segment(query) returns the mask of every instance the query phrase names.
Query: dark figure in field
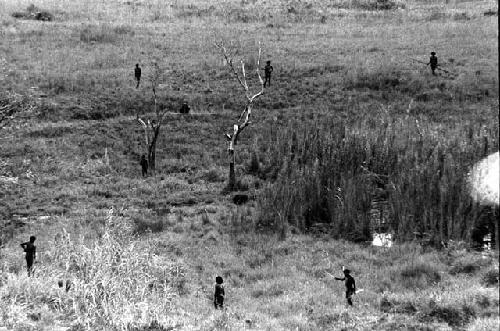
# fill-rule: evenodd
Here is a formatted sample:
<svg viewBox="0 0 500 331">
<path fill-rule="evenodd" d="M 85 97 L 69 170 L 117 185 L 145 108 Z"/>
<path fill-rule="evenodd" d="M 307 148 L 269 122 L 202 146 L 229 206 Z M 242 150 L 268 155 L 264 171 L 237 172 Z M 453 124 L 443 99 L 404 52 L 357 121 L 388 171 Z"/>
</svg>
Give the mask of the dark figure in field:
<svg viewBox="0 0 500 331">
<path fill-rule="evenodd" d="M 137 63 L 134 71 L 135 73 L 135 77 L 137 81 L 136 89 L 137 88 L 139 88 L 140 81 L 141 75 L 141 68 L 140 68 L 138 63 Z"/>
<path fill-rule="evenodd" d="M 214 295 L 214 305 L 216 309 L 221 308 L 222 310 L 223 306 L 225 293 L 224 290 L 223 281 L 222 277 L 218 276 L 216 278 L 215 292 Z"/>
<path fill-rule="evenodd" d="M 29 242 L 27 242 L 20 244 L 26 254 L 25 256 L 27 264 L 27 268 L 28 276 L 32 276 L 33 274 L 33 265 L 36 258 L 36 247 L 34 244 L 36 237 L 34 236 L 30 236 L 30 238 Z"/>
<path fill-rule="evenodd" d="M 344 277 L 342 278 L 335 277 L 336 281 L 337 280 L 345 281 L 346 291 L 346 295 L 347 303 L 352 306 L 353 305 L 352 301 L 352 297 L 356 292 L 355 280 L 354 279 L 350 274 L 350 270 L 349 269 L 345 269 L 343 270 L 344 274 Z"/>
<path fill-rule="evenodd" d="M 436 56 L 434 55 L 436 54 L 435 52 L 431 52 L 431 55 L 429 63 L 426 65 L 430 65 L 432 72 L 433 75 L 437 75 L 435 73 L 435 71 L 438 66 L 438 60 Z"/>
<path fill-rule="evenodd" d="M 273 72 L 273 68 L 270 63 L 271 63 L 271 61 L 267 61 L 264 69 L 265 73 L 265 78 L 264 87 L 266 87 L 266 83 L 269 83 L 269 86 L 271 86 L 271 73 Z"/>
<path fill-rule="evenodd" d="M 185 100 L 182 104 L 182 105 L 180 109 L 180 113 L 183 114 L 188 114 L 190 110 L 190 108 L 187 102 Z"/>
<path fill-rule="evenodd" d="M 143 177 L 147 176 L 148 166 L 148 161 L 146 159 L 145 155 L 142 155 L 141 158 L 140 163 L 142 170 L 142 175 Z"/>
</svg>

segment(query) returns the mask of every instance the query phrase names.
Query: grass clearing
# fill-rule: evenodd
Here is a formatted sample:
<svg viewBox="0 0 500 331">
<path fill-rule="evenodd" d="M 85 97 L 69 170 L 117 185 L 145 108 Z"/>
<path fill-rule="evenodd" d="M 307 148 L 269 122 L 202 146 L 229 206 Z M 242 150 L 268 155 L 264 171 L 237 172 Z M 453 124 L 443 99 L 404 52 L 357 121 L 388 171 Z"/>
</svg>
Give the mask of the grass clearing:
<svg viewBox="0 0 500 331">
<path fill-rule="evenodd" d="M 0 130 L 0 301 L 0 327 L 16 330 L 245 330 L 388 330 L 405 329 L 424 330 L 453 329 L 490 330 L 498 328 L 498 260 L 466 249 L 471 238 L 491 230 L 495 213 L 476 207 L 468 196 L 465 176 L 475 162 L 498 149 L 498 29 L 496 1 L 321 1 L 317 2 L 233 0 L 215 4 L 207 0 L 177 1 L 35 1 L 33 5 L 55 16 L 52 22 L 16 19 L 11 14 L 26 11 L 33 1 L 0 1 L 0 108 L 9 110 Z M 252 63 L 257 43 L 262 42 L 264 60 L 271 59 L 274 67 L 272 85 L 256 104 L 253 122 L 240 137 L 236 166 L 239 192 L 222 194 L 227 180 L 227 145 L 224 137 L 244 105 L 243 94 L 212 43 L 222 37 L 235 52 L 236 57 Z M 158 90 L 158 105 L 169 110 L 157 149 L 157 176 L 142 179 L 138 161 L 144 150 L 143 131 L 134 118 L 152 111 L 152 95 L 149 84 L 154 61 L 166 70 Z M 36 278 L 26 278 L 19 242 L 36 233 L 39 255 Z M 350 267 L 362 292 L 355 296 L 353 309 L 345 307 L 344 286 L 326 274 L 340 275 L 341 265 Z M 389 249 L 367 246 L 373 228 L 390 227 L 394 230 L 395 245 Z M 227 292 L 226 311 L 213 311 L 212 300 L 214 276 L 223 275 Z M 433 77 L 425 65 L 430 51 L 435 50 L 444 69 L 453 73 Z M 413 233 L 432 233 L 431 244 L 449 243 L 447 249 L 435 250 Z M 136 89 L 132 70 L 137 62 L 144 70 L 140 89 Z M 183 99 L 191 106 L 191 114 L 177 114 Z M 233 205 L 235 194 L 247 195 L 247 205 Z M 68 292 L 58 286 L 59 281 L 72 284 Z M 384 201 L 374 208 L 374 198 Z"/>
</svg>

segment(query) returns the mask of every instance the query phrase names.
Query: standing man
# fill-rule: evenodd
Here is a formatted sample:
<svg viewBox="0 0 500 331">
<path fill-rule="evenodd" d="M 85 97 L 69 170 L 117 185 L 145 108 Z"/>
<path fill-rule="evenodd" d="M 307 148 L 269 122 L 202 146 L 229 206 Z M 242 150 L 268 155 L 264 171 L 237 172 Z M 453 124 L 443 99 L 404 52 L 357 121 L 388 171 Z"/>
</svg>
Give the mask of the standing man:
<svg viewBox="0 0 500 331">
<path fill-rule="evenodd" d="M 25 256 L 27 264 L 27 267 L 28 277 L 32 276 L 34 274 L 33 269 L 33 265 L 36 258 L 36 247 L 34 244 L 36 237 L 34 236 L 30 236 L 29 242 L 21 243 L 20 245 L 23 249 L 26 254 Z"/>
<path fill-rule="evenodd" d="M 350 274 L 350 270 L 348 269 L 343 268 L 344 277 L 342 278 L 335 277 L 336 280 L 345 281 L 346 291 L 346 295 L 347 303 L 351 306 L 353 305 L 352 298 L 352 297 L 356 292 L 355 280 L 354 279 Z"/>
<path fill-rule="evenodd" d="M 266 83 L 269 83 L 269 88 L 271 85 L 271 73 L 273 72 L 273 68 L 270 63 L 272 62 L 268 60 L 267 62 L 266 60 L 266 65 L 264 69 L 265 73 L 265 78 L 264 87 L 266 87 Z"/>
<path fill-rule="evenodd" d="M 135 73 L 135 77 L 137 81 L 136 89 L 137 88 L 139 88 L 140 81 L 141 75 L 141 68 L 140 68 L 138 63 L 137 63 L 134 71 Z"/>
<path fill-rule="evenodd" d="M 431 55 L 429 63 L 426 65 L 430 65 L 432 72 L 433 75 L 437 75 L 435 73 L 435 71 L 438 66 L 438 60 L 436 56 L 435 57 L 436 53 L 435 52 L 431 52 Z"/>
<path fill-rule="evenodd" d="M 215 309 L 223 309 L 224 299 L 225 294 L 223 282 L 223 278 L 219 276 L 216 277 L 216 282 L 214 296 L 214 303 Z"/>
</svg>

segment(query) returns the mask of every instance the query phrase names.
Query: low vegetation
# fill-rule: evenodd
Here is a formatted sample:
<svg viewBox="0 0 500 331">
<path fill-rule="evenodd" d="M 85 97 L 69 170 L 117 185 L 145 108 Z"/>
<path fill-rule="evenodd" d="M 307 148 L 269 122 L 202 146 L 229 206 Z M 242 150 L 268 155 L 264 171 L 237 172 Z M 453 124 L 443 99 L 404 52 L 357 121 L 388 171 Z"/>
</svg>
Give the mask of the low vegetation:
<svg viewBox="0 0 500 331">
<path fill-rule="evenodd" d="M 78 2 L 7 0 L 0 5 L 0 330 L 38 331 L 131 330 L 493 330 L 498 329 L 498 259 L 494 252 L 478 252 L 485 234 L 493 232 L 499 209 L 477 205 L 469 196 L 468 173 L 475 162 L 498 150 L 498 26 L 496 1 L 356 0 L 308 1 L 281 0 L 175 1 L 82 1 Z M 235 162 L 236 192 L 227 192 L 227 134 L 246 103 L 214 42 L 221 41 L 252 70 L 259 41 L 262 47 L 262 61 L 271 60 L 274 67 L 271 85 L 255 103 L 252 122 L 239 139 Z M 147 148 L 137 117 L 154 118 L 151 88 L 156 64 L 165 69 L 158 77 L 156 108 L 166 112 L 156 147 L 156 174 L 142 178 L 138 161 Z M 361 292 L 354 296 L 354 308 L 345 305 L 344 284 L 334 280 L 344 264 L 351 269 Z M 20 243 L 32 235 L 37 235 L 37 258 L 34 278 L 27 277 Z M 227 295 L 223 312 L 213 310 L 213 285 L 216 274 L 223 277 Z M 393 247 L 371 247 L 372 231 L 393 233 Z M 434 77 L 425 64 L 434 49 L 442 67 Z M 141 86 L 137 89 L 132 71 L 137 62 L 142 68 Z M 189 115 L 177 112 L 184 100 L 192 107 Z M 38 21 L 36 14 L 50 12 L 53 22 Z M 258 82 L 249 77 L 251 93 Z"/>
</svg>

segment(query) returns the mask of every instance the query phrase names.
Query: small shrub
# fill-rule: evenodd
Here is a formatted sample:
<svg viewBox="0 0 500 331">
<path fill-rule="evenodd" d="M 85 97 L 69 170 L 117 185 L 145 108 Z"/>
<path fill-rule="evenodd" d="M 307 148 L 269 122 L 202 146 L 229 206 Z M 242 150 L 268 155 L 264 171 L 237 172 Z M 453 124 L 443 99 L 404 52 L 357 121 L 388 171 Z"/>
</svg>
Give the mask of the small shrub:
<svg viewBox="0 0 500 331">
<path fill-rule="evenodd" d="M 89 25 L 85 27 L 80 31 L 80 41 L 88 43 L 93 43 L 91 42 L 100 43 L 114 43 L 117 39 L 117 35 L 114 29 L 107 25 Z"/>
<path fill-rule="evenodd" d="M 210 168 L 210 169 L 204 172 L 201 177 L 204 180 L 210 183 L 212 183 L 223 182 L 225 179 L 225 177 L 219 169 L 215 168 Z"/>
<path fill-rule="evenodd" d="M 490 9 L 482 14 L 485 16 L 498 16 L 498 11 L 491 9 Z"/>
<path fill-rule="evenodd" d="M 402 278 L 403 284 L 407 287 L 424 287 L 428 285 L 433 283 L 437 283 L 441 280 L 441 276 L 438 269 L 434 265 L 421 262 L 418 262 L 414 264 L 408 264 L 401 269 L 400 275 Z"/>
<path fill-rule="evenodd" d="M 399 86 L 402 82 L 402 73 L 397 70 L 388 68 L 368 69 L 361 67 L 348 72 L 345 81 L 346 87 L 351 89 L 358 88 L 356 89 L 366 88 L 377 91 L 391 90 Z"/>
<path fill-rule="evenodd" d="M 484 266 L 490 262 L 486 260 L 483 260 L 480 256 L 476 255 L 467 254 L 460 257 L 453 261 L 452 266 L 450 270 L 450 274 L 454 275 L 462 273 L 465 274 L 473 274 L 480 270 L 482 266 Z"/>
<path fill-rule="evenodd" d="M 164 221 L 160 218 L 153 220 L 147 219 L 143 217 L 138 217 L 133 220 L 134 222 L 134 233 L 137 234 L 143 234 L 147 232 L 158 233 L 156 232 L 161 232 L 163 231 L 165 226 Z"/>
<path fill-rule="evenodd" d="M 48 11 L 42 10 L 32 4 L 28 6 L 25 12 L 15 12 L 11 14 L 12 17 L 20 19 L 27 19 L 43 21 L 53 21 L 54 19 L 54 15 Z"/>
<path fill-rule="evenodd" d="M 427 320 L 429 317 L 441 322 L 445 322 L 454 327 L 462 326 L 466 324 L 476 315 L 474 309 L 470 306 L 466 304 L 461 304 L 457 303 L 451 304 L 439 304 L 431 300 L 428 307 L 423 307 L 423 313 L 420 318 Z"/>
<path fill-rule="evenodd" d="M 481 276 L 481 283 L 485 285 L 486 286 L 498 286 L 499 282 L 499 271 L 498 267 L 491 267 L 483 272 Z"/>
</svg>

